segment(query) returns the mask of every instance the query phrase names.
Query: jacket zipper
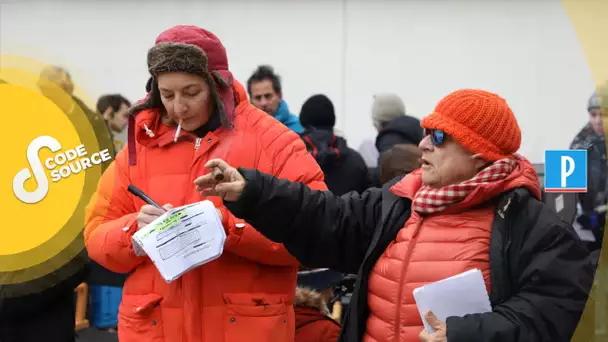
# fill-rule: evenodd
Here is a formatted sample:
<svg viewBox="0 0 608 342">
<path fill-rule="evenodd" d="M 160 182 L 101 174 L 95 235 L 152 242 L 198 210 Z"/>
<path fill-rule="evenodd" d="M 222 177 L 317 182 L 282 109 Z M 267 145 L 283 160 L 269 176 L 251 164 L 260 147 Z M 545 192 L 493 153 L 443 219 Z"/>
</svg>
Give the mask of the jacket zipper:
<svg viewBox="0 0 608 342">
<path fill-rule="evenodd" d="M 197 137 L 195 141 L 194 148 L 195 152 L 196 150 L 197 152 L 200 147 L 202 138 L 198 137 Z M 186 293 L 186 290 L 184 285 L 183 278 L 180 278 L 179 281 L 180 290 L 182 294 Z M 187 204 L 188 194 L 184 195 L 183 202 Z M 200 332 L 204 331 L 203 323 L 202 325 L 201 323 Z M 195 161 L 197 159 L 196 152 L 193 157 Z M 192 174 L 192 166 L 191 164 L 190 170 L 190 174 Z M 193 180 L 191 180 L 190 184 L 192 184 Z"/>
<path fill-rule="evenodd" d="M 405 276 L 407 272 L 409 260 L 410 259 L 417 241 L 422 223 L 422 217 L 416 224 L 414 232 L 411 240 L 408 245 L 408 249 L 405 257 L 403 262 L 403 266 L 401 272 L 399 283 L 398 293 L 396 305 L 395 330 L 395 342 L 399 342 L 401 334 L 400 327 L 400 318 L 401 312 L 404 280 Z"/>
<path fill-rule="evenodd" d="M 503 293 L 503 298 L 501 298 L 501 303 L 504 302 L 511 292 L 510 273 L 508 258 L 509 256 L 509 250 L 511 246 L 511 240 L 510 221 L 507 212 L 513 198 L 513 195 L 508 198 L 507 204 L 501 209 L 503 213 L 501 216 L 504 221 L 504 227 L 505 231 L 504 237 L 506 241 L 504 241 L 505 246 L 503 252 L 502 258 L 503 258 L 503 279 L 505 279 L 507 289 L 506 293 Z M 507 277 L 504 277 L 505 272 Z"/>
</svg>

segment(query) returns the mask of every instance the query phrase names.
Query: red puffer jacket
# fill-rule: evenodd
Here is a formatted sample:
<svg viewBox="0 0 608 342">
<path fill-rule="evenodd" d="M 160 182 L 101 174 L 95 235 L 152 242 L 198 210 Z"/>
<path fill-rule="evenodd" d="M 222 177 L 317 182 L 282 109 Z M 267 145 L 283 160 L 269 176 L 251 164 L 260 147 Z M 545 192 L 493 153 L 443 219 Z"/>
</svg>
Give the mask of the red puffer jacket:
<svg viewBox="0 0 608 342">
<path fill-rule="evenodd" d="M 121 342 L 139 341 L 193 342 L 290 341 L 294 340 L 294 316 L 293 303 L 298 263 L 281 244 L 271 242 L 246 223 L 233 216 L 218 197 L 208 197 L 222 212 L 228 236 L 223 254 L 220 258 L 187 273 L 172 283 L 165 282 L 149 258 L 135 256 L 130 239 L 137 228 L 136 215 L 144 202 L 127 191 L 128 184 L 133 184 L 160 203 L 170 203 L 176 207 L 206 199 L 195 190 L 194 179 L 210 171 L 204 169 L 205 162 L 212 158 L 221 158 L 233 165 L 258 168 L 282 178 L 304 183 L 313 188 L 326 190 L 322 172 L 298 136 L 272 117 L 252 106 L 248 101 L 243 87 L 236 83 L 235 88 L 239 102 L 235 110 L 234 131 L 221 127 L 201 138 L 182 131 L 183 137 L 174 144 L 175 128 L 162 124 L 158 110 L 141 111 L 136 118 L 137 165 L 129 166 L 127 149 L 123 149 L 101 179 L 98 190 L 87 212 L 85 235 L 86 246 L 91 258 L 111 271 L 122 273 L 130 273 L 126 281 L 119 311 L 119 338 Z"/>
<path fill-rule="evenodd" d="M 398 341 L 402 342 L 419 341 L 419 334 L 423 328 L 422 321 L 412 293 L 415 288 L 476 268 L 482 270 L 488 291 L 490 294 L 490 269 L 489 258 L 490 240 L 495 207 L 490 200 L 499 194 L 518 187 L 526 187 L 538 193 L 538 183 L 535 178 L 527 175 L 534 175 L 531 164 L 522 162 L 506 180 L 481 187 L 461 202 L 440 213 L 423 217 L 413 212 L 403 228 L 398 233 L 396 238 L 388 247 L 377 262 L 370 275 L 368 300 L 370 311 L 364 341 Z M 419 170 L 407 176 L 390 189 L 398 196 L 412 199 L 421 186 L 421 174 Z"/>
</svg>

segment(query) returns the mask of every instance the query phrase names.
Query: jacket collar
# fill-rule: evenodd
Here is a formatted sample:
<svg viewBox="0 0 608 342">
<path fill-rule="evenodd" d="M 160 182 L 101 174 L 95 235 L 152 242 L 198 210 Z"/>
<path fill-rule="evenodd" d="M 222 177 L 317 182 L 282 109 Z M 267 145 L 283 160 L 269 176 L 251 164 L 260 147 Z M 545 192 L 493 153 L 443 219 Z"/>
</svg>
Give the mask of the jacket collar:
<svg viewBox="0 0 608 342">
<path fill-rule="evenodd" d="M 274 116 L 278 121 L 284 122 L 289 119 L 289 118 L 291 114 L 289 110 L 289 108 L 285 100 L 281 100 L 281 101 Z"/>
</svg>

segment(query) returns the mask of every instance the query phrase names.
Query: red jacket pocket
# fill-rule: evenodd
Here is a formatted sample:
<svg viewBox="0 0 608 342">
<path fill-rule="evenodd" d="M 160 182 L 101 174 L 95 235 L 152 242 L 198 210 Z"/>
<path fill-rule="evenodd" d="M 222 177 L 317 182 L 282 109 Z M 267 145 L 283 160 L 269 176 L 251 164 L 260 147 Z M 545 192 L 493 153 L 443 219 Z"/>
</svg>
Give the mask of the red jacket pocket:
<svg viewBox="0 0 608 342">
<path fill-rule="evenodd" d="M 226 306 L 226 311 L 224 316 L 225 326 L 225 342 L 239 342 L 243 341 L 272 342 L 293 341 L 295 328 L 294 324 L 293 307 L 287 300 L 287 296 L 281 295 L 241 293 L 235 293 L 233 294 L 224 294 L 224 299 Z"/>
<path fill-rule="evenodd" d="M 145 295 L 123 294 L 122 302 L 120 306 L 118 315 L 119 323 L 118 332 L 120 341 L 164 341 L 160 307 L 163 297 L 155 293 L 151 293 Z"/>
</svg>

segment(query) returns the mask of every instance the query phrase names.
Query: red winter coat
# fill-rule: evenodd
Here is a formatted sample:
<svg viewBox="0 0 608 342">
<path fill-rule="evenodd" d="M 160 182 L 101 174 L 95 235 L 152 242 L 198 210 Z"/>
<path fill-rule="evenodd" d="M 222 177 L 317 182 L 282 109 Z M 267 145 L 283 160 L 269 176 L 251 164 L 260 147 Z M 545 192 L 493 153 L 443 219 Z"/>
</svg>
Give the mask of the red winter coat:
<svg viewBox="0 0 608 342">
<path fill-rule="evenodd" d="M 334 320 L 328 316 L 327 308 L 320 294 L 313 291 L 302 289 L 298 289 L 296 293 L 295 304 L 295 321 L 296 331 L 295 342 L 336 342 L 340 334 L 341 326 Z"/>
<path fill-rule="evenodd" d="M 119 338 L 121 342 L 139 341 L 194 342 L 294 341 L 294 320 L 293 299 L 296 283 L 298 263 L 281 244 L 271 242 L 243 221 L 236 218 L 225 208 L 218 197 L 203 198 L 195 189 L 193 180 L 209 171 L 203 167 L 210 158 L 222 158 L 232 165 L 257 168 L 280 177 L 307 184 L 313 188 L 326 190 L 322 172 L 298 136 L 275 119 L 250 104 L 241 85 L 236 83 L 237 105 L 235 110 L 234 131 L 221 127 L 201 138 L 182 130 L 182 138 L 174 143 L 175 128 L 167 126 L 161 122 L 159 112 L 155 110 L 142 111 L 136 116 L 136 141 L 137 165 L 128 165 L 128 148 L 123 149 L 101 179 L 98 190 L 87 210 L 85 241 L 90 257 L 111 271 L 128 274 L 119 311 Z M 220 258 L 187 273 L 172 283 L 166 283 L 148 257 L 135 256 L 130 240 L 137 228 L 136 215 L 144 202 L 127 191 L 128 184 L 133 184 L 160 203 L 171 203 L 175 207 L 208 199 L 221 209 L 224 218 L 223 223 L 228 235 L 223 254 Z"/>
<path fill-rule="evenodd" d="M 443 212 L 422 217 L 414 211 L 395 239 L 386 249 L 375 265 L 370 275 L 368 300 L 370 311 L 364 341 L 394 341 L 409 342 L 419 341 L 418 335 L 423 329 L 422 321 L 412 293 L 415 288 L 476 268 L 482 271 L 489 294 L 491 292 L 489 255 L 491 232 L 495 209 L 491 199 L 504 192 L 519 187 L 526 187 L 538 194 L 540 192 L 535 172 L 532 165 L 527 162 L 520 162 L 520 167 L 516 168 L 505 180 L 484 185 L 460 202 L 452 205 Z M 422 184 L 420 169 L 405 177 L 390 189 L 394 194 L 412 199 Z"/>
</svg>

